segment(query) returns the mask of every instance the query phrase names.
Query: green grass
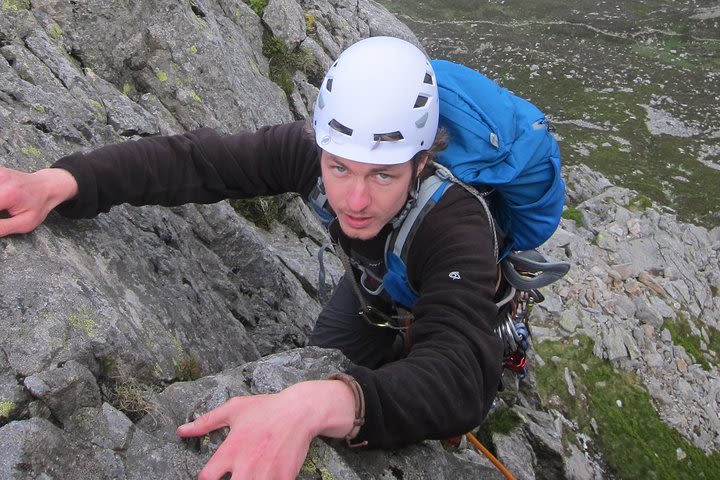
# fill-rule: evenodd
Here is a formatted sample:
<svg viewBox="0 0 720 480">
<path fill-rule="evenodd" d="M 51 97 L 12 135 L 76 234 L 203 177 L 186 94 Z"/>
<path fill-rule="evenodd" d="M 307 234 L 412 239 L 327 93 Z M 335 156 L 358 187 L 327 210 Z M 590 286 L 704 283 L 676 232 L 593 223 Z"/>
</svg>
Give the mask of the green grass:
<svg viewBox="0 0 720 480">
<path fill-rule="evenodd" d="M 653 203 L 651 199 L 646 196 L 641 194 L 638 194 L 630 200 L 629 205 L 633 208 L 637 210 L 643 211 L 653 207 Z"/>
<path fill-rule="evenodd" d="M 577 227 L 581 227 L 584 225 L 582 217 L 582 213 L 574 207 L 567 207 L 562 213 L 562 218 L 574 221 Z"/>
<path fill-rule="evenodd" d="M 262 17 L 264 10 L 268 4 L 270 0 L 249 0 L 249 4 L 252 10 L 260 17 Z"/>
<path fill-rule="evenodd" d="M 697 95 L 675 80 L 667 80 L 667 65 L 674 70 L 685 69 L 705 71 L 711 68 L 709 60 L 720 59 L 720 55 L 700 55 L 714 46 L 687 41 L 684 37 L 669 35 L 652 44 L 636 43 L 623 48 L 633 52 L 634 66 L 623 70 L 607 65 L 608 71 L 615 73 L 619 81 L 603 82 L 573 74 L 574 64 L 552 68 L 552 75 L 545 74 L 542 67 L 537 75 L 530 75 L 529 65 L 536 63 L 542 65 L 545 61 L 543 57 L 509 65 L 495 75 L 501 77 L 503 85 L 522 97 L 531 100 L 549 115 L 563 119 L 584 120 L 605 130 L 594 130 L 570 124 L 557 124 L 558 133 L 564 138 L 561 144 L 564 164 L 582 163 L 602 172 L 615 182 L 643 193 L 657 203 L 672 205 L 681 220 L 696 223 L 711 228 L 717 225 L 717 206 L 720 202 L 720 191 L 712 187 L 720 181 L 720 172 L 697 163 L 700 141 L 698 137 L 678 137 L 670 135 L 651 135 L 646 124 L 647 112 L 643 108 L 658 91 L 657 85 L 633 82 L 634 75 L 662 78 L 675 103 L 660 106 L 675 118 L 696 118 L 705 124 L 713 124 L 711 106 L 688 107 L 697 104 Z M 589 150 L 589 157 L 580 155 L 572 145 L 593 143 L 597 148 Z M 696 48 L 702 50 L 686 57 L 679 55 Z M 591 40 L 598 44 L 607 43 L 603 38 Z M 615 56 L 617 48 L 612 46 L 606 48 Z M 631 87 L 626 89 L 615 88 L 618 83 Z M 705 58 L 703 66 L 698 63 L 698 58 Z M 623 138 L 627 143 L 620 144 L 616 138 Z"/>
<path fill-rule="evenodd" d="M 505 17 L 488 16 L 488 13 L 494 13 L 500 11 L 498 7 L 490 4 L 484 11 L 480 9 L 474 0 L 452 0 L 441 2 L 417 2 L 406 0 L 381 0 L 380 3 L 391 12 L 396 13 L 402 12 L 413 17 L 424 18 L 432 18 L 438 21 L 456 20 L 466 18 L 482 18 L 498 20 Z"/>
<path fill-rule="evenodd" d="M 506 23 L 521 19 L 525 20 L 529 19 L 537 21 L 543 20 L 555 20 L 563 17 L 567 10 L 575 6 L 576 2 L 568 0 L 546 0 L 542 2 L 530 2 L 514 0 L 443 0 L 418 2 L 411 0 L 379 0 L 381 4 L 390 11 L 396 13 L 400 12 L 415 17 L 437 21 L 465 19 L 481 19 L 487 21 Z"/>
<path fill-rule="evenodd" d="M 282 207 L 284 203 L 282 196 L 266 196 L 264 197 L 258 197 L 247 199 L 231 201 L 231 204 L 238 213 L 259 227 L 269 231 L 272 226 L 279 218 Z"/>
<path fill-rule="evenodd" d="M 691 60 L 684 59 L 677 54 L 684 49 L 684 45 L 680 43 L 677 44 L 669 40 L 661 46 L 655 45 L 649 45 L 644 43 L 636 44 L 631 47 L 631 51 L 638 55 L 650 60 L 657 62 L 674 65 L 678 67 L 692 68 L 696 66 Z M 670 49 L 679 51 L 673 54 Z"/>
<path fill-rule="evenodd" d="M 181 360 L 175 362 L 176 372 L 176 379 L 181 382 L 188 381 L 193 381 L 199 379 L 202 375 L 203 371 L 202 366 L 196 358 L 192 356 L 187 355 Z"/>
<path fill-rule="evenodd" d="M 666 424 L 660 420 L 643 385 L 634 374 L 615 369 L 610 363 L 599 359 L 592 354 L 592 340 L 586 337 L 578 337 L 576 345 L 569 341 L 540 343 L 535 346 L 537 351 L 546 361 L 545 367 L 536 369 L 539 391 L 545 405 L 554 394 L 561 399 L 565 415 L 578 421 L 580 430 L 594 438 L 614 472 L 620 479 L 677 479 L 720 478 L 720 453 L 708 457 Z M 567 367 L 578 376 L 574 380 L 576 397 L 570 396 L 564 378 L 564 370 Z M 677 460 L 678 447 L 688 456 L 683 460 Z M 596 420 L 598 432 L 594 432 L 590 424 L 591 417 Z M 560 357 L 560 362 L 549 361 L 552 356 Z"/>
<path fill-rule="evenodd" d="M 494 449 L 492 438 L 492 433 L 508 434 L 517 428 L 522 422 L 518 415 L 509 408 L 500 408 L 491 412 L 484 421 L 475 433 L 475 435 L 480 442 L 494 454 L 498 453 Z"/>
<path fill-rule="evenodd" d="M 286 94 L 290 94 L 294 87 L 293 78 L 296 68 L 290 51 L 289 51 L 281 38 L 274 36 L 268 32 L 264 32 L 263 37 L 263 54 L 269 59 L 270 73 L 271 80 L 281 87 Z"/>
<path fill-rule="evenodd" d="M 679 315 L 676 320 L 668 321 L 664 322 L 663 327 L 668 329 L 672 335 L 673 343 L 683 347 L 688 355 L 697 363 L 699 363 L 706 371 L 710 371 L 712 367 L 708 357 L 702 350 L 700 345 L 702 338 L 693 333 L 689 320 L 683 315 Z M 705 326 L 710 341 L 708 348 L 716 352 L 720 352 L 720 332 L 709 326 Z"/>
<path fill-rule="evenodd" d="M 425 42 L 431 56 L 449 58 L 481 70 L 520 96 L 533 102 L 545 113 L 556 119 L 565 164 L 585 164 L 603 173 L 615 183 L 641 192 L 659 204 L 672 206 L 681 220 L 712 228 L 718 225 L 720 190 L 714 188 L 720 181 L 720 171 L 698 163 L 702 147 L 707 145 L 707 133 L 684 137 L 665 134 L 651 135 L 646 124 L 647 114 L 643 105 L 651 105 L 691 127 L 707 132 L 717 130 L 717 106 L 705 92 L 711 92 L 716 73 L 720 70 L 720 43 L 702 38 L 718 38 L 716 20 L 700 21 L 691 19 L 687 4 L 661 0 L 634 0 L 622 3 L 596 4 L 549 0 L 540 2 L 460 0 L 413 2 L 409 0 L 384 0 L 389 9 L 422 20 L 408 23 Z M 597 145 L 590 158 L 576 152 L 589 143 Z M 603 131 L 566 122 L 581 119 L 600 127 Z M 616 32 L 617 36 L 602 34 L 579 24 L 592 25 L 603 31 Z M 705 150 L 706 159 L 717 163 L 719 157 Z M 440 24 L 445 19 L 478 21 Z M 600 15 L 583 19 L 581 12 L 592 12 Z M 629 143 L 618 144 L 612 137 L 622 138 Z M 621 5 L 622 17 L 617 17 L 616 5 Z M 543 19 L 568 23 L 542 23 Z M 634 36 L 639 28 L 647 33 Z"/>
<path fill-rule="evenodd" d="M 301 70 L 306 74 L 311 82 L 318 83 L 324 73 L 319 72 L 319 67 L 314 60 L 311 54 L 303 50 L 292 51 L 288 49 L 283 40 L 267 31 L 263 32 L 263 45 L 262 49 L 263 55 L 268 58 L 270 79 L 279 86 L 287 95 L 291 94 L 295 87 L 293 78 L 296 71 Z"/>
<path fill-rule="evenodd" d="M 162 390 L 159 386 L 136 379 L 129 374 L 111 357 L 100 358 L 101 373 L 99 379 L 99 383 L 103 399 L 126 415 L 135 423 L 148 413 L 152 412 L 155 408 L 150 399 Z"/>
<path fill-rule="evenodd" d="M 672 204 L 681 219 L 711 228 L 717 225 L 716 207 L 720 202 L 720 190 L 711 187 L 720 183 L 720 172 L 702 165 L 698 166 L 694 156 L 687 153 L 694 151 L 693 139 L 675 137 L 667 135 L 651 136 L 643 124 L 629 119 L 624 125 L 620 124 L 617 132 L 589 131 L 573 125 L 558 125 L 558 131 L 564 138 L 561 148 L 564 162 L 569 165 L 580 163 L 602 172 L 615 183 L 639 192 L 647 198 L 633 206 L 643 209 L 650 205 L 647 199 L 662 205 Z M 570 145 L 592 143 L 598 147 L 589 151 L 589 156 L 580 156 Z M 626 139 L 630 144 L 621 148 L 612 137 L 614 135 Z M 671 183 L 666 179 L 686 177 L 686 182 L 676 181 Z M 602 146 L 607 142 L 611 146 Z"/>
</svg>

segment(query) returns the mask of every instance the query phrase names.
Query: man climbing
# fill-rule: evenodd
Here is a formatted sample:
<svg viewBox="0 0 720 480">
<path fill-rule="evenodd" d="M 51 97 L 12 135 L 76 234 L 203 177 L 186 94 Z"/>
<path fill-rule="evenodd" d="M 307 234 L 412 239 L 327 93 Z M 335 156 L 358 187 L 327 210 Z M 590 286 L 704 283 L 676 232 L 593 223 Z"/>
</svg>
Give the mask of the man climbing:
<svg viewBox="0 0 720 480">
<path fill-rule="evenodd" d="M 386 239 L 401 223 L 415 199 L 421 180 L 432 169 L 429 162 L 446 141 L 438 131 L 439 100 L 435 72 L 424 54 L 414 46 L 396 38 L 378 37 L 358 42 L 343 52 L 326 74 L 317 99 L 311 126 L 305 121 L 262 128 L 256 132 L 222 136 L 207 128 L 175 136 L 148 138 L 66 156 L 49 168 L 30 174 L 0 168 L 0 211 L 9 212 L 9 218 L 0 219 L 0 236 L 29 232 L 42 222 L 52 209 L 73 218 L 92 217 L 124 202 L 134 205 L 173 205 L 216 202 L 225 199 L 298 192 L 306 199 L 326 199 L 332 216 L 328 231 L 352 265 L 319 316 L 309 344 L 341 349 L 354 365 L 332 378 L 298 383 L 276 394 L 239 397 L 177 429 L 181 437 L 198 436 L 229 425 L 230 433 L 200 474 L 200 479 L 218 479 L 230 472 L 233 478 L 295 478 L 315 435 L 346 439 L 350 445 L 389 449 L 425 439 L 441 439 L 465 433 L 483 421 L 499 385 L 503 346 L 491 327 L 496 314 L 494 298 L 498 273 L 489 218 L 481 203 L 464 189 L 452 184 L 418 225 L 407 253 L 407 279 L 417 295 L 410 324 L 383 287 Z"/>
</svg>

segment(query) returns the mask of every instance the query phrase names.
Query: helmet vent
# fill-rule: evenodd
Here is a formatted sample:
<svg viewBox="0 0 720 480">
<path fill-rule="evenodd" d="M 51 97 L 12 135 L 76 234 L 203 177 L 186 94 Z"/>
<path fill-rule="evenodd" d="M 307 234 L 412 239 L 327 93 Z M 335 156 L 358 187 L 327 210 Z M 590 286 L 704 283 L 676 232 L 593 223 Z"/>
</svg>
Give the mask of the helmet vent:
<svg viewBox="0 0 720 480">
<path fill-rule="evenodd" d="M 414 108 L 419 108 L 423 107 L 427 104 L 428 100 L 428 97 L 423 95 L 418 95 L 414 105 Z"/>
<path fill-rule="evenodd" d="M 350 128 L 345 126 L 333 118 L 329 123 L 330 128 L 331 128 L 343 134 L 348 136 L 352 136 L 354 130 Z"/>
<path fill-rule="evenodd" d="M 394 142 L 399 141 L 404 139 L 404 137 L 400 131 L 393 131 L 395 132 L 382 133 L 378 134 L 374 134 L 374 142 Z"/>
<path fill-rule="evenodd" d="M 434 83 L 433 77 L 428 73 L 426 73 L 423 82 L 424 84 L 433 85 Z"/>
<path fill-rule="evenodd" d="M 328 78 L 326 82 L 326 89 L 330 92 L 332 92 L 333 79 L 332 78 Z"/>
</svg>

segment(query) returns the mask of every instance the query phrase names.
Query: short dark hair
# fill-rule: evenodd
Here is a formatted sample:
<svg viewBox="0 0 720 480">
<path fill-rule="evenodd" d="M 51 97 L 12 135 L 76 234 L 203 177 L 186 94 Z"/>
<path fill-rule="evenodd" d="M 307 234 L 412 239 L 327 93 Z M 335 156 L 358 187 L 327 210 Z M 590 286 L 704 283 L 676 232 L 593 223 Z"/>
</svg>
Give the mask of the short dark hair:
<svg viewBox="0 0 720 480">
<path fill-rule="evenodd" d="M 433 143 L 429 149 L 420 151 L 412 157 L 412 171 L 411 182 L 414 182 L 418 173 L 418 168 L 423 156 L 428 155 L 428 163 L 434 161 L 436 158 L 438 153 L 446 149 L 449 142 L 450 136 L 449 132 L 444 128 L 439 128 L 434 139 Z M 426 169 L 423 178 L 424 178 L 430 174 L 431 170 Z"/>
</svg>

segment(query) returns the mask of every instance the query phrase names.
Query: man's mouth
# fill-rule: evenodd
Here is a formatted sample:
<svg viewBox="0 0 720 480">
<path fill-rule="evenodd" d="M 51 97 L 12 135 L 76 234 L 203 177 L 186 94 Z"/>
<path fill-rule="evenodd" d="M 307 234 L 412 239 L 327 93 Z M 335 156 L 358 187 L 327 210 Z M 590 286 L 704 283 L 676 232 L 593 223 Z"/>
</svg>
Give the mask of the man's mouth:
<svg viewBox="0 0 720 480">
<path fill-rule="evenodd" d="M 345 214 L 345 218 L 346 222 L 350 227 L 355 228 L 363 228 L 369 225 L 372 221 L 372 217 L 360 216 L 356 216 Z"/>
</svg>

